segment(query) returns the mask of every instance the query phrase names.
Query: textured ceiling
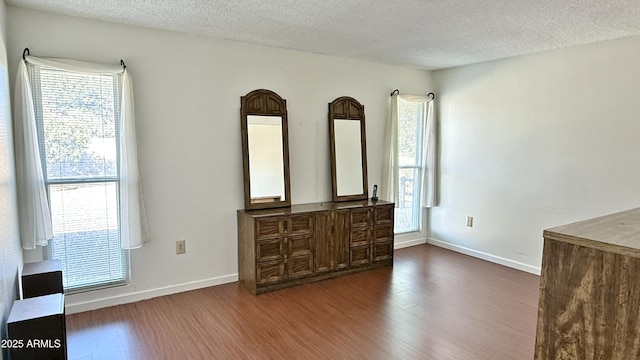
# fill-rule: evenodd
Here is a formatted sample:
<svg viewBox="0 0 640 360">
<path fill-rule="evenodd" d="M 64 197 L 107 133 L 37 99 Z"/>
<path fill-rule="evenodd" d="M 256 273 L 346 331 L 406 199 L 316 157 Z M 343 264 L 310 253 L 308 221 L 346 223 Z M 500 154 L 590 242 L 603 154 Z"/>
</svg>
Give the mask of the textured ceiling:
<svg viewBox="0 0 640 360">
<path fill-rule="evenodd" d="M 230 1 L 208 0 L 104 0 L 98 1 L 76 0 L 5 0 L 8 5 L 74 16 L 210 36 L 303 51 L 356 58 L 370 61 L 432 69 L 446 68 L 560 48 L 640 35 L 640 0 L 347 0 L 238 0 Z"/>
</svg>

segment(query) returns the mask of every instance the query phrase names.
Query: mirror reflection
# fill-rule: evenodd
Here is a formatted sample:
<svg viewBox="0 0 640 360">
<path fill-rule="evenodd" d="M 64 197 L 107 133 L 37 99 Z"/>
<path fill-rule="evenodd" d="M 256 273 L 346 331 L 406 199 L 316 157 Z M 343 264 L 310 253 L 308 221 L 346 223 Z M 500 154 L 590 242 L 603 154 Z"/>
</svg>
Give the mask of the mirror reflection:
<svg viewBox="0 0 640 360">
<path fill-rule="evenodd" d="M 359 120 L 345 119 L 334 119 L 334 131 L 337 191 L 338 196 L 354 195 L 363 193 L 362 180 L 363 176 L 362 169 L 361 129 Z"/>
<path fill-rule="evenodd" d="M 249 153 L 249 170 L 251 175 L 250 194 L 252 204 L 261 203 L 278 202 L 286 200 L 285 192 L 283 154 L 282 118 L 278 116 L 267 116 L 247 115 L 247 129 Z"/>
<path fill-rule="evenodd" d="M 366 138 L 364 106 L 352 97 L 343 96 L 338 98 L 329 104 L 329 121 L 332 181 L 332 201 L 341 201 L 364 200 L 368 198 L 367 173 Z"/>
</svg>

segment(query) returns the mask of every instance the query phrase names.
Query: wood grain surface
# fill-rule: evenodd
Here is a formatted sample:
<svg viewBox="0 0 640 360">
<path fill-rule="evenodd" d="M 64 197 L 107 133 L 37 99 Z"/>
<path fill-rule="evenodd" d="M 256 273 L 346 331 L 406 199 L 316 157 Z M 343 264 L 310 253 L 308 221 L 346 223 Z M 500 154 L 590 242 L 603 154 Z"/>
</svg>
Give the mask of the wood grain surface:
<svg viewBox="0 0 640 360">
<path fill-rule="evenodd" d="M 320 203 L 291 206 L 285 214 L 282 209 L 273 209 L 253 211 L 238 210 L 238 279 L 250 292 L 257 294 L 320 280 L 393 265 L 393 234 L 394 204 L 389 202 L 354 201 L 339 203 Z"/>
<path fill-rule="evenodd" d="M 562 359 L 600 359 L 613 360 L 640 359 L 640 284 L 637 277 L 640 272 L 640 259 L 598 249 L 545 238 L 538 316 L 535 359 L 541 360 Z"/>
<path fill-rule="evenodd" d="M 634 209 L 577 222 L 545 230 L 543 234 L 544 238 L 554 239 L 560 241 L 597 249 L 609 252 L 640 258 L 640 208 Z"/>
</svg>

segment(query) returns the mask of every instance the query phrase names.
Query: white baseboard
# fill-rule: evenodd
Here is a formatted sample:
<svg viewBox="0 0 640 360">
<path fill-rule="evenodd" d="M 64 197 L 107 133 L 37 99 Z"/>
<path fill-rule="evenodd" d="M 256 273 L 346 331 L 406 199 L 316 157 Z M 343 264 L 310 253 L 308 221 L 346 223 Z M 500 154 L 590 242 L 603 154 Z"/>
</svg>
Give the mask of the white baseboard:
<svg viewBox="0 0 640 360">
<path fill-rule="evenodd" d="M 541 268 L 533 266 L 509 259 L 497 256 L 458 245 L 432 238 L 429 238 L 426 243 L 450 250 L 498 264 L 509 267 L 536 275 L 541 275 Z"/>
<path fill-rule="evenodd" d="M 427 238 L 421 238 L 402 241 L 402 240 L 398 241 L 398 237 L 397 236 L 394 242 L 394 249 L 400 249 L 413 246 L 425 244 L 427 243 Z"/>
<path fill-rule="evenodd" d="M 190 282 L 158 288 L 140 291 L 135 291 L 127 293 L 104 297 L 98 299 L 85 301 L 73 302 L 73 295 L 69 295 L 65 297 L 65 308 L 66 314 L 70 314 L 88 311 L 118 305 L 135 302 L 152 298 L 183 292 L 224 284 L 238 281 L 238 273 L 224 276 Z"/>
</svg>

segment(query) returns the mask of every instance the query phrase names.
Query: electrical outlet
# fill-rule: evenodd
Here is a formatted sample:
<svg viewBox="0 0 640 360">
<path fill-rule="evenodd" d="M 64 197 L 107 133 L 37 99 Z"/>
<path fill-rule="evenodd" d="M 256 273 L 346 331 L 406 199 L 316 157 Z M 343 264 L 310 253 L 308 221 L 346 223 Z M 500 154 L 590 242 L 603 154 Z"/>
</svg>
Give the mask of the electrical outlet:
<svg viewBox="0 0 640 360">
<path fill-rule="evenodd" d="M 466 219 L 466 226 L 469 227 L 473 227 L 473 217 L 471 216 L 467 216 Z"/>
<path fill-rule="evenodd" d="M 185 240 L 179 240 L 177 241 L 176 242 L 176 254 L 185 254 L 186 252 L 186 247 Z"/>
</svg>

